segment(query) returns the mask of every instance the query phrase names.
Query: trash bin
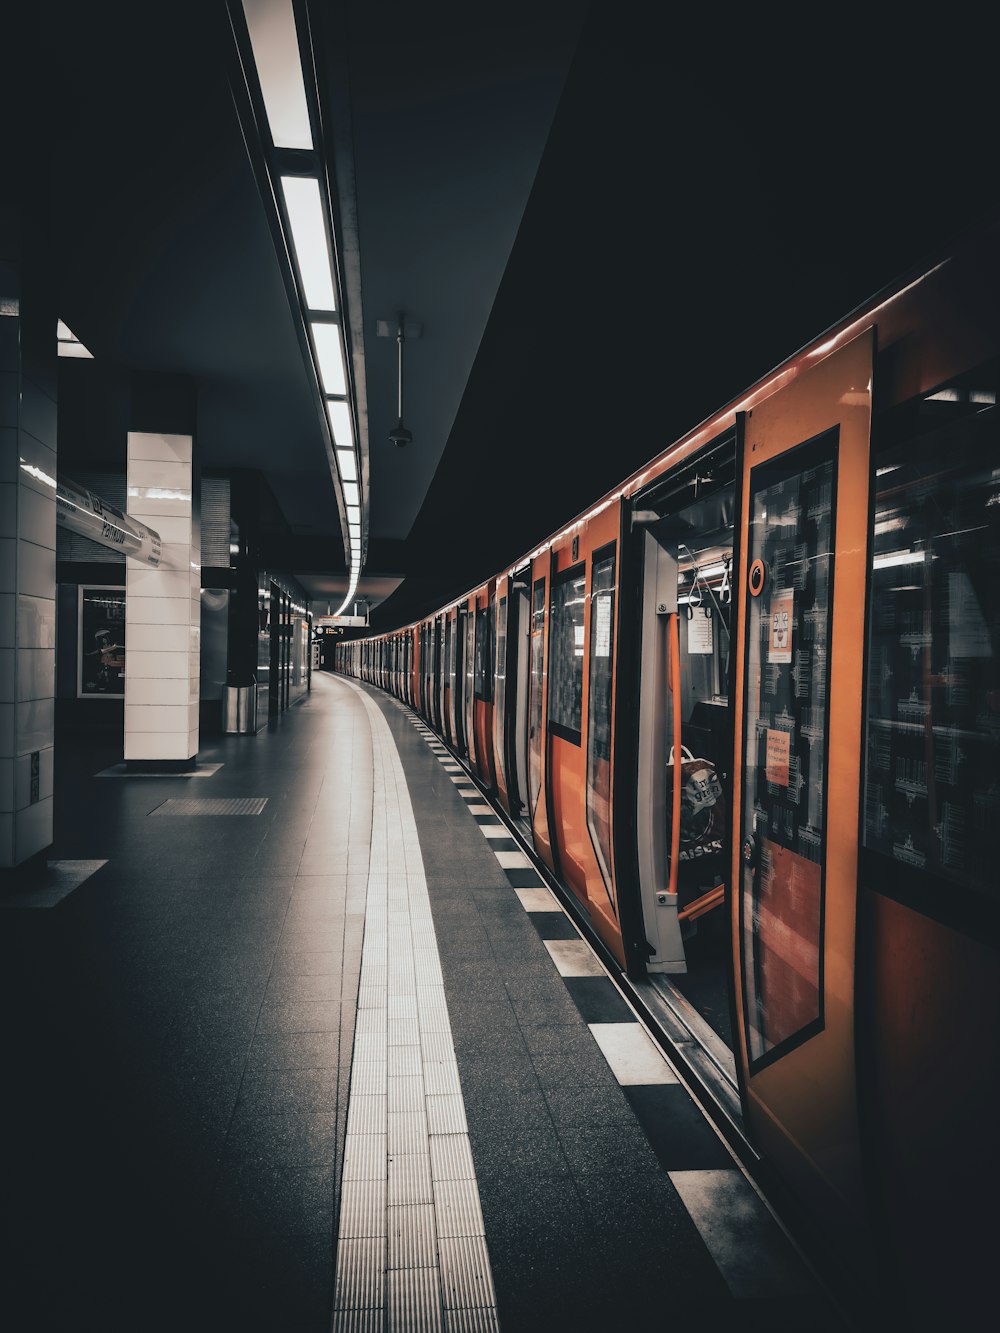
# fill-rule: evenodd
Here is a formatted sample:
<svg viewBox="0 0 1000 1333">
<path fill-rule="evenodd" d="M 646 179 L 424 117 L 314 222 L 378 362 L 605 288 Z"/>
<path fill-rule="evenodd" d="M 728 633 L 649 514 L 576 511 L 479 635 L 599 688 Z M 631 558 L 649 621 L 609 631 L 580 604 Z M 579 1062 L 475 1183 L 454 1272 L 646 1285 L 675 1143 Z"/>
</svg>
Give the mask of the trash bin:
<svg viewBox="0 0 1000 1333">
<path fill-rule="evenodd" d="M 222 708 L 222 730 L 224 734 L 252 734 L 256 732 L 256 717 L 257 689 L 256 684 L 241 686 L 226 686 L 223 691 Z"/>
</svg>

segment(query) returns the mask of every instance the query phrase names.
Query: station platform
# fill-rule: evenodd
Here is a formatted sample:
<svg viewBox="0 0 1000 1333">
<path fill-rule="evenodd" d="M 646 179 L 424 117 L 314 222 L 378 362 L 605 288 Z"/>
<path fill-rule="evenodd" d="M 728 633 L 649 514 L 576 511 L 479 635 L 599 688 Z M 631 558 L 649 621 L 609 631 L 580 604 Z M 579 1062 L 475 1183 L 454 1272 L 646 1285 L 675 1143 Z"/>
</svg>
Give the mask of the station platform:
<svg viewBox="0 0 1000 1333">
<path fill-rule="evenodd" d="M 49 874 L 35 887 L 5 886 L 0 911 L 0 983 L 6 1125 L 4 1326 L 16 1330 L 463 1330 L 699 1329 L 838 1330 L 849 1326 L 713 1127 L 468 774 L 412 712 L 376 689 L 315 673 L 310 696 L 258 735 L 220 738 L 202 749 L 198 776 L 118 776 L 114 738 L 57 738 L 56 837 Z"/>
</svg>

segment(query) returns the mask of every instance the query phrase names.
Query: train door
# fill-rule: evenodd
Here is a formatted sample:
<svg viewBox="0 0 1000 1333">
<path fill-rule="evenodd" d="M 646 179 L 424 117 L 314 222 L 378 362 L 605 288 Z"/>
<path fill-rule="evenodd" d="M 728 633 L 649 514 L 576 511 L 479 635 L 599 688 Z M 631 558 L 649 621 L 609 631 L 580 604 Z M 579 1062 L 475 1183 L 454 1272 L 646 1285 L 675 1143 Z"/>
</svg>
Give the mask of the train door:
<svg viewBox="0 0 1000 1333">
<path fill-rule="evenodd" d="M 509 811 L 510 807 L 508 786 L 506 748 L 507 712 L 508 708 L 506 691 L 508 646 L 507 616 L 510 580 L 506 574 L 498 577 L 496 592 L 495 659 L 495 678 L 492 743 L 498 796 L 503 807 Z"/>
<path fill-rule="evenodd" d="M 614 883 L 611 841 L 611 769 L 615 635 L 614 618 L 619 512 L 610 507 L 553 549 L 549 615 L 547 749 L 547 793 L 550 803 L 550 828 L 560 877 L 586 908 L 592 924 L 606 945 L 624 962 Z"/>
<path fill-rule="evenodd" d="M 475 729 L 475 766 L 482 783 L 491 789 L 495 784 L 492 731 L 494 672 L 494 652 L 493 635 L 494 595 L 485 587 L 476 596 L 475 653 L 474 687 L 475 695 L 474 721 Z"/>
<path fill-rule="evenodd" d="M 460 606 L 454 610 L 452 675 L 454 683 L 453 692 L 454 698 L 453 709 L 455 733 L 455 750 L 460 755 L 464 754 L 466 749 L 465 734 L 464 674 L 465 646 L 465 608 Z"/>
<path fill-rule="evenodd" d="M 475 675 L 476 598 L 474 594 L 468 599 L 465 624 L 465 682 L 464 691 L 465 713 L 465 732 L 469 765 L 474 768 L 476 759 L 474 718 L 475 710 L 475 694 L 474 685 Z"/>
<path fill-rule="evenodd" d="M 649 979 L 730 1081 L 735 1098 L 729 930 L 725 906 L 725 829 L 732 760 L 732 718 L 729 691 L 736 454 L 736 433 L 732 428 L 678 468 L 667 473 L 634 499 L 632 565 L 641 581 L 637 690 L 637 736 L 635 786 L 637 872 L 648 957 L 631 960 L 635 970 L 645 966 Z"/>
<path fill-rule="evenodd" d="M 447 623 L 447 616 L 438 616 L 435 621 L 437 656 L 436 696 L 438 715 L 437 723 L 440 734 L 447 740 L 446 711 L 447 672 L 447 659 L 445 651 L 445 642 Z"/>
<path fill-rule="evenodd" d="M 443 667 L 445 687 L 445 725 L 448 743 L 455 748 L 455 704 L 454 639 L 455 621 L 453 612 L 449 611 L 444 614 L 445 626 L 445 657 Z"/>
<path fill-rule="evenodd" d="M 510 577 L 507 654 L 507 692 L 508 714 L 507 732 L 509 763 L 508 774 L 509 813 L 524 820 L 528 810 L 528 732 L 529 728 L 528 705 L 531 656 L 531 599 L 530 570 L 527 566 Z"/>
<path fill-rule="evenodd" d="M 744 421 L 737 581 L 744 594 L 735 629 L 735 728 L 731 918 L 738 1027 L 736 1051 L 749 1129 L 812 1215 L 823 1217 L 851 1250 L 863 1243 L 864 1229 L 856 1100 L 854 1014 L 862 675 L 868 547 L 870 428 L 874 333 L 871 329 L 747 413 Z"/>
<path fill-rule="evenodd" d="M 539 856 L 551 869 L 555 870 L 549 824 L 546 779 L 547 748 L 544 743 L 547 720 L 547 602 L 551 553 L 547 550 L 535 557 L 531 569 L 530 644 L 527 719 L 528 816 L 535 848 Z"/>
</svg>

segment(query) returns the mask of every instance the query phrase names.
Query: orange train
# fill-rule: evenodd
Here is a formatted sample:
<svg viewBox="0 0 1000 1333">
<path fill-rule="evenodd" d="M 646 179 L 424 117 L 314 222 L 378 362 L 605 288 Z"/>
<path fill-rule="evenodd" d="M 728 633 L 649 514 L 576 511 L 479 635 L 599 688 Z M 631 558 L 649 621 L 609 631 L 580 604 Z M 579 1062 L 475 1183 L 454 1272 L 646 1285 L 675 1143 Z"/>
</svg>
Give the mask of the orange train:
<svg viewBox="0 0 1000 1333">
<path fill-rule="evenodd" d="M 399 632 L 338 646 L 336 667 L 392 692 L 423 714 L 497 801 L 662 1038 L 674 1042 L 722 1119 L 740 1129 L 798 1218 L 879 1308 L 907 1312 L 908 1327 L 973 1310 L 989 1279 L 995 1229 L 981 1220 L 997 1186 L 1000 881 L 992 832 L 1000 827 L 1000 449 L 996 400 L 1000 375 L 1000 233 L 989 227 L 842 320 L 523 558 L 448 606 Z"/>
</svg>

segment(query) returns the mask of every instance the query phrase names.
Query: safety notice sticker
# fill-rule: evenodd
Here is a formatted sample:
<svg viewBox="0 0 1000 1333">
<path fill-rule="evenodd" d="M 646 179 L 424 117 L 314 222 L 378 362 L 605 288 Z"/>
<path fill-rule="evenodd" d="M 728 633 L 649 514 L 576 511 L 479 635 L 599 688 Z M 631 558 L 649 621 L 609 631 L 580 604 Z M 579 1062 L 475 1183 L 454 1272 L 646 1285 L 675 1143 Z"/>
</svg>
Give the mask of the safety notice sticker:
<svg viewBox="0 0 1000 1333">
<path fill-rule="evenodd" d="M 774 593 L 770 603 L 770 631 L 768 657 L 769 663 L 790 663 L 792 659 L 792 632 L 794 609 L 794 589 L 785 589 Z"/>
<path fill-rule="evenodd" d="M 789 786 L 790 748 L 790 735 L 788 731 L 767 728 L 766 737 L 765 776 L 767 781 L 785 787 Z"/>
</svg>

